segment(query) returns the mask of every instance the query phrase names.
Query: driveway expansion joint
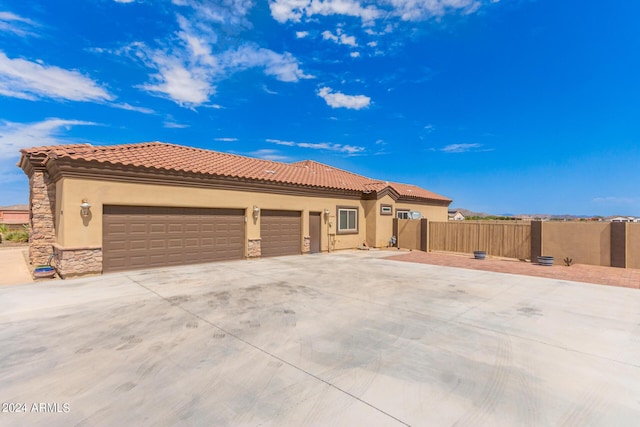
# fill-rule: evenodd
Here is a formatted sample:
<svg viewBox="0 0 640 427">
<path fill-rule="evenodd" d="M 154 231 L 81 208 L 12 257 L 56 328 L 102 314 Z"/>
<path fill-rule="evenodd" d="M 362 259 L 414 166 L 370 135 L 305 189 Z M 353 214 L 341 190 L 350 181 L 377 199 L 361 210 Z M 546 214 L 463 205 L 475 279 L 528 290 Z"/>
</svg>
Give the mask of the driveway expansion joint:
<svg viewBox="0 0 640 427">
<path fill-rule="evenodd" d="M 169 298 L 165 297 L 156 291 L 146 286 L 129 276 L 126 276 L 129 280 L 168 303 L 170 305 L 177 308 L 228 335 L 248 346 L 296 370 L 348 396 L 405 426 L 410 426 L 410 424 L 402 420 L 383 410 L 342 388 L 312 373 L 307 370 L 288 361 L 258 346 L 226 329 L 191 311 L 184 307 L 179 303 L 172 302 Z"/>
</svg>

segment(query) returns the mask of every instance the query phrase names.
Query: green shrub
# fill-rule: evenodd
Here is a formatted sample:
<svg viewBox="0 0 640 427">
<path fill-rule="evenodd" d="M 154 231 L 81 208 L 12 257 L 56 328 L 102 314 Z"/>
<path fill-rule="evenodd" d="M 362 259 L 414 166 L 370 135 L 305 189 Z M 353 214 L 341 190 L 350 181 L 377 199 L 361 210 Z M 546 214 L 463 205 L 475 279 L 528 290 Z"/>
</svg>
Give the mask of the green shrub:
<svg viewBox="0 0 640 427">
<path fill-rule="evenodd" d="M 28 231 L 24 230 L 19 230 L 21 231 L 10 231 L 6 233 L 3 233 L 5 241 L 18 242 L 28 242 L 29 238 L 29 234 Z"/>
</svg>

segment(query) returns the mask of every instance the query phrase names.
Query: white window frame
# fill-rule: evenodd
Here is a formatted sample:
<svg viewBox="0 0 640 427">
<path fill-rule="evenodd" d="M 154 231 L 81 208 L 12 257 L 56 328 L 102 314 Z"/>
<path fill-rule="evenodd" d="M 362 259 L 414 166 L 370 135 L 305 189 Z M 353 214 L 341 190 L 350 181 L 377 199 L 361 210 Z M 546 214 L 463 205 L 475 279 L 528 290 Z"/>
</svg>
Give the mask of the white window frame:
<svg viewBox="0 0 640 427">
<path fill-rule="evenodd" d="M 410 219 L 410 210 L 396 210 L 396 218 L 401 219 Z"/>
<path fill-rule="evenodd" d="M 338 234 L 358 234 L 358 217 L 359 213 L 358 208 L 354 207 L 337 207 L 337 230 Z M 342 212 L 347 212 L 347 224 L 342 224 Z M 349 227 L 349 219 L 351 212 L 353 215 L 353 221 L 354 219 L 353 227 Z"/>
</svg>

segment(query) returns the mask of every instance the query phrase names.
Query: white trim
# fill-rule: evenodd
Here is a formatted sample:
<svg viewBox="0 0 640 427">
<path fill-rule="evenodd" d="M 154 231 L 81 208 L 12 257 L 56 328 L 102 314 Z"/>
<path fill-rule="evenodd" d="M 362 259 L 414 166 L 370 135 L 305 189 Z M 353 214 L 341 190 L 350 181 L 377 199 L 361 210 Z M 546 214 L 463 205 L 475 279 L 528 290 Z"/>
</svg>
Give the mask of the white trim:
<svg viewBox="0 0 640 427">
<path fill-rule="evenodd" d="M 358 229 L 358 208 L 338 208 L 337 230 L 341 233 L 345 233 L 350 232 L 357 233 Z M 347 212 L 347 227 L 342 227 L 343 225 L 341 222 L 341 215 L 342 211 Z M 353 227 L 348 227 L 350 220 L 350 212 L 353 212 Z"/>
</svg>

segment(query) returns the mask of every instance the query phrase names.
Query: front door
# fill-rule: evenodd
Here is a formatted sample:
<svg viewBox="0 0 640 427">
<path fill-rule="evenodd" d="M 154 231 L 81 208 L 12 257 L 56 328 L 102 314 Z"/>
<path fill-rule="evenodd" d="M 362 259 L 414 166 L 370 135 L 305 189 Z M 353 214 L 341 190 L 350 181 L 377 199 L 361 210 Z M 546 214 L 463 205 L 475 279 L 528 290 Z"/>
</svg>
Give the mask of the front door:
<svg viewBox="0 0 640 427">
<path fill-rule="evenodd" d="M 309 223 L 310 245 L 310 253 L 319 253 L 321 250 L 321 240 L 320 242 L 321 234 L 321 212 L 309 212 Z"/>
</svg>

